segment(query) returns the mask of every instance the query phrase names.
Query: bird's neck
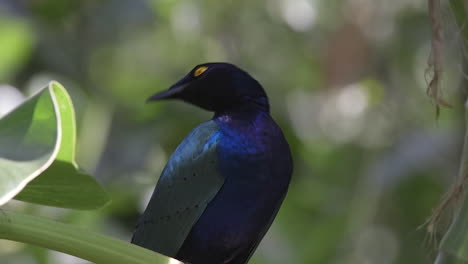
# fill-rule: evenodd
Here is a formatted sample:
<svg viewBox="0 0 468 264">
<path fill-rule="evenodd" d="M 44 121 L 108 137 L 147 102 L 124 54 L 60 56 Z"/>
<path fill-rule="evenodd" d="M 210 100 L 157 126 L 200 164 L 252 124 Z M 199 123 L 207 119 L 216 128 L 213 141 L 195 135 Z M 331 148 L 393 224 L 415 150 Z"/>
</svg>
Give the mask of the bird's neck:
<svg viewBox="0 0 468 264">
<path fill-rule="evenodd" d="M 256 116 L 260 113 L 269 113 L 269 107 L 268 98 L 260 98 L 252 99 L 248 98 L 244 98 L 242 103 L 240 103 L 226 109 L 215 111 L 214 120 L 219 118 L 223 119 L 227 118 L 232 119 L 243 119 L 247 120 Z"/>
<path fill-rule="evenodd" d="M 253 111 L 229 111 L 219 112 L 215 113 L 213 119 L 216 123 L 222 127 L 231 129 L 234 128 L 240 129 L 249 127 L 253 125 L 255 126 L 259 124 L 256 124 L 269 116 L 269 112 L 265 111 L 258 111 L 251 110 Z"/>
</svg>

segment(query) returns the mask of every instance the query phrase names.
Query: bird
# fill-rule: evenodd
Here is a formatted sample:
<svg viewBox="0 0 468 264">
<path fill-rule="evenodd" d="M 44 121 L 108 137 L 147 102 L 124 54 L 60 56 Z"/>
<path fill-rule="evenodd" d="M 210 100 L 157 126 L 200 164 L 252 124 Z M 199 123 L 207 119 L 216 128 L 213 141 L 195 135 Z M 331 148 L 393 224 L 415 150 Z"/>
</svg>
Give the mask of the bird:
<svg viewBox="0 0 468 264">
<path fill-rule="evenodd" d="M 190 264 L 242 264 L 247 263 L 270 227 L 287 193 L 293 170 L 293 162 L 289 145 L 281 129 L 271 117 L 269 102 L 265 91 L 258 81 L 245 71 L 230 63 L 216 62 L 199 64 L 168 89 L 151 96 L 147 101 L 156 101 L 174 99 L 183 101 L 214 113 L 213 118 L 202 123 L 192 130 L 171 155 L 157 183 L 146 209 L 138 221 L 131 242 L 140 246 Z"/>
</svg>

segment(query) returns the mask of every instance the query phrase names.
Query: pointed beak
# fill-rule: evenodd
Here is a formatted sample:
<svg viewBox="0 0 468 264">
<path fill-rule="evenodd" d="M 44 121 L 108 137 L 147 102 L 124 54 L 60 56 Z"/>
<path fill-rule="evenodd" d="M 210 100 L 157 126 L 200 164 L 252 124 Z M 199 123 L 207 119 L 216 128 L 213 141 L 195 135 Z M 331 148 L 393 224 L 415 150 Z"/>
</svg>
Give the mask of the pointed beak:
<svg viewBox="0 0 468 264">
<path fill-rule="evenodd" d="M 176 84 L 168 89 L 168 90 L 160 92 L 152 96 L 145 101 L 147 102 L 156 101 L 160 100 L 169 99 L 173 99 L 178 98 L 188 85 L 187 83 L 185 84 Z"/>
</svg>

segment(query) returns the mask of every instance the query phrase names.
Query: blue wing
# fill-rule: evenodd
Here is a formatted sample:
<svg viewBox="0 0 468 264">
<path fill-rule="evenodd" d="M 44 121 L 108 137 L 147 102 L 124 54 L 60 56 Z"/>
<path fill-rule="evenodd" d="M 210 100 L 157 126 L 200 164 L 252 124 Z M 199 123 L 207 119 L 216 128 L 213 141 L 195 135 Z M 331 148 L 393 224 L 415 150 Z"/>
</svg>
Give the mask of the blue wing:
<svg viewBox="0 0 468 264">
<path fill-rule="evenodd" d="M 212 121 L 207 121 L 193 130 L 178 147 L 170 158 L 163 171 L 148 205 L 136 228 L 132 239 L 132 243 L 172 257 L 176 255 L 193 226 L 204 211 L 207 205 L 217 194 L 224 182 L 224 177 L 219 173 L 216 151 L 219 140 L 218 125 Z"/>
</svg>

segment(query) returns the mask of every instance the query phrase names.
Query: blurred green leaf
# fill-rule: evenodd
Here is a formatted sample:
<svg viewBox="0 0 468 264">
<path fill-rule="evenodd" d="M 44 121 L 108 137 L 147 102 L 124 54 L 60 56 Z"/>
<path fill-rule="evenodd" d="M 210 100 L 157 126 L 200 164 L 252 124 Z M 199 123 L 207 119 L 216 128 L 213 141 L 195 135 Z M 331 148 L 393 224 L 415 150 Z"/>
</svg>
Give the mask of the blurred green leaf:
<svg viewBox="0 0 468 264">
<path fill-rule="evenodd" d="M 82 5 L 81 1 L 59 0 L 45 0 L 41 1 L 33 1 L 29 4 L 31 9 L 35 15 L 42 19 L 42 20 L 51 24 L 59 24 L 64 21 L 67 17 L 73 13 L 73 11 L 79 10 L 80 6 Z"/>
<path fill-rule="evenodd" d="M 31 52 L 33 44 L 33 33 L 27 24 L 17 19 L 6 19 L 0 16 L 0 81 L 5 79 L 19 67 L 20 67 L 27 58 Z"/>
<path fill-rule="evenodd" d="M 0 180 L 0 206 L 13 198 L 28 202 L 59 207 L 79 209 L 92 209 L 100 207 L 107 203 L 109 199 L 106 193 L 93 178 L 78 171 L 78 168 L 74 161 L 75 145 L 75 121 L 73 105 L 69 96 L 64 88 L 56 82 L 51 82 L 48 86 L 32 97 L 9 114 L 0 120 Z"/>
</svg>

